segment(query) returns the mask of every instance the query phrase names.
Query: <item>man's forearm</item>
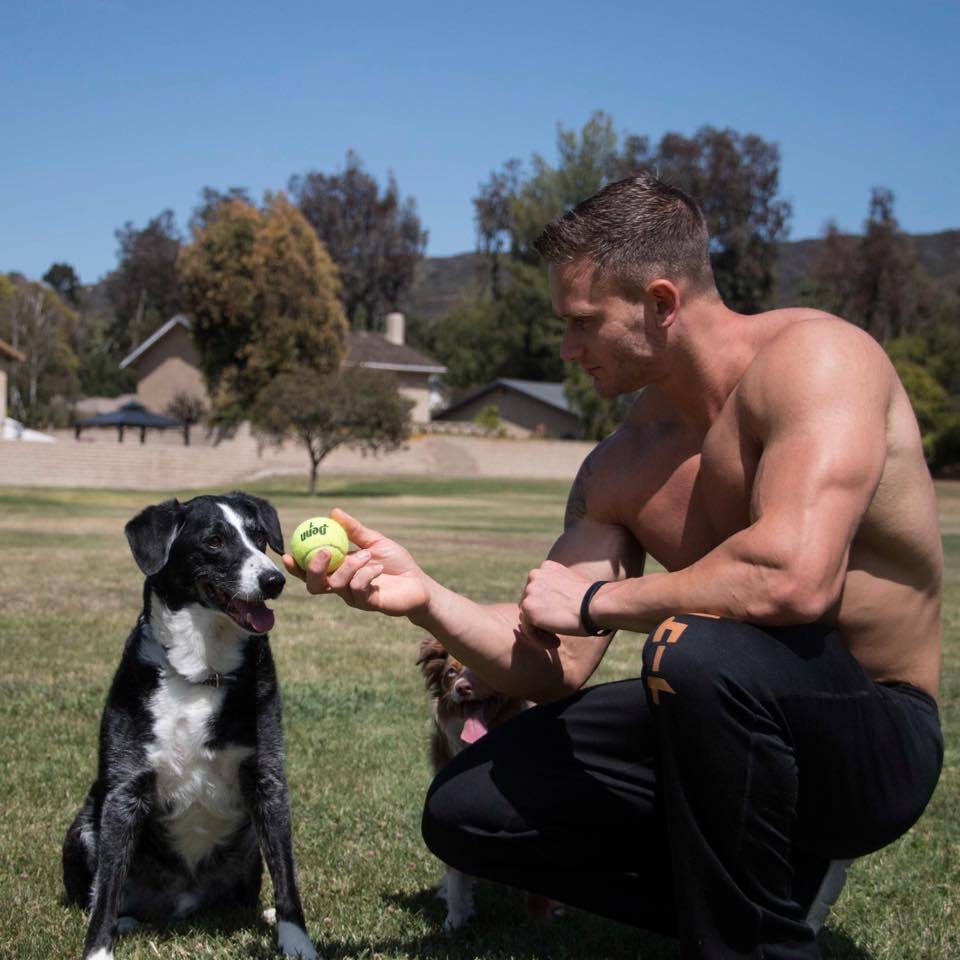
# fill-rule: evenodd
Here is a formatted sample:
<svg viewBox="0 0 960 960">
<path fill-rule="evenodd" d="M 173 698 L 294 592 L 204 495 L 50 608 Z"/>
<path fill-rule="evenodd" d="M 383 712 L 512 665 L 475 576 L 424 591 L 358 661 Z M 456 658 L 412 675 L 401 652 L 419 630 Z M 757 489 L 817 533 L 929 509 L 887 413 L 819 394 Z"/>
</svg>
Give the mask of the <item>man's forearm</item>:
<svg viewBox="0 0 960 960">
<path fill-rule="evenodd" d="M 560 646 L 549 646 L 528 637 L 521 630 L 518 604 L 479 604 L 431 580 L 427 607 L 409 616 L 410 621 L 439 639 L 451 654 L 469 666 L 495 689 L 503 693 L 540 703 L 550 701 L 577 689 L 595 669 L 609 640 L 598 638 L 560 638 Z"/>
<path fill-rule="evenodd" d="M 681 613 L 702 613 L 744 621 L 776 625 L 809 622 L 817 619 L 829 605 L 831 594 L 829 583 L 808 575 L 801 566 L 790 563 L 788 554 L 763 549 L 749 531 L 742 531 L 723 543 L 692 565 L 672 573 L 657 573 L 606 585 L 596 594 L 590 606 L 591 617 L 599 626 L 647 632 L 671 615 Z"/>
</svg>

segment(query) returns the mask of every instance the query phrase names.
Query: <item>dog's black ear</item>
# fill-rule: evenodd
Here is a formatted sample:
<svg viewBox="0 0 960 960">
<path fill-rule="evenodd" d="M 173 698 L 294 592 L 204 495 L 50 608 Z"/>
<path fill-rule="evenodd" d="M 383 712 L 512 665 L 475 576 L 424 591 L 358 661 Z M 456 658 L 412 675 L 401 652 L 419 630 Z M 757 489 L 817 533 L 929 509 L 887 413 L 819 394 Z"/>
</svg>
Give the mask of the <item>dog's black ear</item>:
<svg viewBox="0 0 960 960">
<path fill-rule="evenodd" d="M 266 534 L 268 545 L 278 554 L 285 553 L 285 548 L 281 526 L 277 512 L 273 506 L 265 499 L 240 491 L 234 491 L 229 496 L 239 500 L 252 510 Z"/>
<path fill-rule="evenodd" d="M 156 505 L 148 506 L 126 524 L 124 530 L 133 555 L 139 567 L 146 576 L 151 576 L 162 570 L 169 558 L 171 548 L 180 528 L 182 513 L 182 505 L 174 499 Z"/>
</svg>

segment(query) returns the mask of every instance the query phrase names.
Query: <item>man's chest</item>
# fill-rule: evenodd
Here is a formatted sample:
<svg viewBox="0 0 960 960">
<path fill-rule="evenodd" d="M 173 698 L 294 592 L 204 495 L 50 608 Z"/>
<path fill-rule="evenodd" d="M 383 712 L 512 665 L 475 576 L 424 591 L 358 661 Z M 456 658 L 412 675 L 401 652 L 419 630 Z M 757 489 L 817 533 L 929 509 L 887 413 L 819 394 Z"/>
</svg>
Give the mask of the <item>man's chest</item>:
<svg viewBox="0 0 960 960">
<path fill-rule="evenodd" d="M 745 432 L 731 410 L 726 408 L 705 434 L 677 434 L 654 449 L 637 450 L 633 480 L 622 485 L 620 523 L 629 528 L 648 554 L 668 569 L 679 569 L 696 561 L 724 540 L 751 523 L 751 494 L 759 458 L 759 446 Z"/>
</svg>

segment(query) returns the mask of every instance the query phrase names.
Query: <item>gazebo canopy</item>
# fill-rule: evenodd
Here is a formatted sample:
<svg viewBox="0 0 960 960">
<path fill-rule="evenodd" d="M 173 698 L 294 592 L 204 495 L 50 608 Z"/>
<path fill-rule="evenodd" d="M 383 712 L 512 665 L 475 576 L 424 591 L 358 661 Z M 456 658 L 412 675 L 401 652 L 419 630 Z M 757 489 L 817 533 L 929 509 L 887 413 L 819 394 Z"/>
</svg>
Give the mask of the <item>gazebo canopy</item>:
<svg viewBox="0 0 960 960">
<path fill-rule="evenodd" d="M 97 415 L 77 421 L 76 426 L 81 427 L 102 427 L 119 426 L 135 428 L 156 428 L 165 429 L 182 427 L 182 422 L 176 419 L 155 413 L 149 410 L 141 403 L 134 401 L 129 401 L 114 411 Z"/>
<path fill-rule="evenodd" d="M 141 443 L 145 443 L 146 433 L 148 428 L 161 429 L 180 428 L 184 426 L 179 420 L 152 412 L 139 402 L 129 401 L 114 411 L 95 415 L 75 422 L 75 437 L 79 440 L 83 429 L 93 427 L 116 427 L 118 434 L 118 441 L 123 442 L 125 428 L 139 429 Z"/>
</svg>

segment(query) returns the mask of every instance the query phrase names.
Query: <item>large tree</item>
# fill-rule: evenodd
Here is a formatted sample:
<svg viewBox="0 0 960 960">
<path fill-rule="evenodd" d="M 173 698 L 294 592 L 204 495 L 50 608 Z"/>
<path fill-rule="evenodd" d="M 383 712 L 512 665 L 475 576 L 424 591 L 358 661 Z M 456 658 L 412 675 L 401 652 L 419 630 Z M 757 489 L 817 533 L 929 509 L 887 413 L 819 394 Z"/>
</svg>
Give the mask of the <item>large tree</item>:
<svg viewBox="0 0 960 960">
<path fill-rule="evenodd" d="M 401 396 L 391 375 L 381 371 L 354 367 L 349 372 L 339 371 L 318 378 L 309 370 L 295 370 L 281 374 L 263 389 L 251 411 L 251 422 L 256 432 L 267 441 L 279 445 L 290 439 L 306 448 L 310 463 L 309 494 L 315 494 L 318 468 L 323 459 L 342 445 L 373 453 L 395 449 L 409 437 L 413 402 Z"/>
<path fill-rule="evenodd" d="M 289 192 L 339 268 L 342 285 L 342 299 L 350 325 L 357 329 L 383 329 L 385 313 L 399 308 L 413 280 L 415 269 L 425 250 L 427 233 L 423 230 L 412 198 L 401 199 L 396 181 L 391 174 L 382 193 L 375 178 L 367 172 L 358 156 L 351 151 L 347 155 L 344 171 L 331 175 L 314 171 L 290 178 Z"/>
<path fill-rule="evenodd" d="M 296 369 L 306 376 L 326 374 L 339 368 L 345 352 L 346 323 L 340 302 L 336 268 L 303 215 L 281 194 L 268 196 L 262 210 L 240 199 L 228 199 L 218 205 L 204 225 L 195 227 L 193 241 L 182 249 L 178 264 L 181 286 L 188 310 L 193 318 L 192 330 L 212 403 L 211 422 L 226 429 L 242 422 L 260 391 L 279 374 Z"/>
<path fill-rule="evenodd" d="M 78 390 L 78 359 L 71 345 L 77 321 L 76 313 L 52 290 L 43 284 L 18 279 L 0 284 L 0 336 L 26 356 L 26 361 L 12 365 L 9 378 L 10 410 L 12 416 L 30 427 L 41 428 L 66 425 L 70 403 L 76 398 Z"/>
<path fill-rule="evenodd" d="M 894 194 L 879 186 L 871 191 L 868 214 L 862 235 L 856 236 L 841 233 L 834 222 L 828 223 L 815 261 L 801 289 L 801 297 L 804 301 L 837 314 L 865 329 L 881 342 L 925 329 L 937 312 L 937 294 L 920 266 L 911 240 L 900 228 L 894 212 Z"/>
<path fill-rule="evenodd" d="M 67 263 L 58 262 L 51 265 L 42 278 L 63 300 L 75 309 L 80 307 L 80 300 L 81 286 L 80 279 L 73 267 Z"/>
<path fill-rule="evenodd" d="M 166 210 L 149 221 L 146 227 L 138 229 L 129 221 L 115 233 L 119 246 L 117 267 L 105 280 L 106 293 L 116 315 L 109 333 L 121 354 L 125 353 L 172 316 L 182 310 L 183 302 L 178 288 L 176 264 L 182 241 L 171 210 Z"/>
<path fill-rule="evenodd" d="M 653 170 L 690 192 L 702 203 L 711 233 L 711 255 L 719 290 L 731 307 L 751 313 L 771 304 L 777 244 L 784 237 L 791 207 L 778 197 L 779 154 L 776 146 L 752 135 L 705 127 L 691 137 L 668 132 L 654 148 L 646 136 L 617 133 L 611 117 L 599 111 L 578 131 L 558 127 L 555 162 L 534 153 L 528 167 L 513 159 L 482 184 L 474 201 L 479 251 L 486 255 L 489 267 L 487 289 L 473 291 L 446 320 L 424 336 L 449 368 L 455 387 L 477 386 L 471 377 L 524 376 L 534 379 L 554 379 L 562 375 L 556 350 L 562 330 L 550 307 L 544 267 L 532 245 L 544 226 L 607 184 L 643 170 Z M 592 436 L 619 415 L 622 405 L 604 402 L 583 404 L 582 416 L 585 428 Z M 569 382 L 570 395 L 585 400 L 582 382 Z M 468 343 L 475 355 L 467 357 Z M 506 332 L 504 322 L 516 329 Z"/>
</svg>

